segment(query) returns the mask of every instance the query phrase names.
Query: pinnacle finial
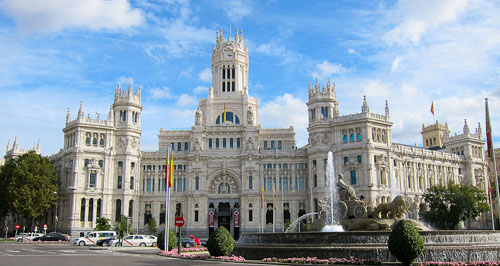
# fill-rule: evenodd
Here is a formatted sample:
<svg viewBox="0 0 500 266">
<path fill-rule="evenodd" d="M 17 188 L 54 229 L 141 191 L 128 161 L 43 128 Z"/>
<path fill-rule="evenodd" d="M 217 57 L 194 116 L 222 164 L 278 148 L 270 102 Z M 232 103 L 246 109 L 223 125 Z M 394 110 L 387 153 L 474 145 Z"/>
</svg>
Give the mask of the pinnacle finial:
<svg viewBox="0 0 500 266">
<path fill-rule="evenodd" d="M 467 119 L 464 119 L 464 124 L 463 133 L 469 133 L 470 131 L 467 121 Z"/>
<path fill-rule="evenodd" d="M 364 98 L 362 107 L 362 111 L 363 113 L 368 112 L 369 112 L 369 106 L 366 99 L 366 95 L 364 95 Z"/>
<path fill-rule="evenodd" d="M 84 116 L 83 101 L 82 102 L 81 100 L 80 105 L 78 112 L 78 116 L 79 118 L 83 118 Z"/>
<path fill-rule="evenodd" d="M 67 110 L 66 119 L 66 123 L 69 123 L 71 118 L 70 109 L 68 106 Z"/>
</svg>

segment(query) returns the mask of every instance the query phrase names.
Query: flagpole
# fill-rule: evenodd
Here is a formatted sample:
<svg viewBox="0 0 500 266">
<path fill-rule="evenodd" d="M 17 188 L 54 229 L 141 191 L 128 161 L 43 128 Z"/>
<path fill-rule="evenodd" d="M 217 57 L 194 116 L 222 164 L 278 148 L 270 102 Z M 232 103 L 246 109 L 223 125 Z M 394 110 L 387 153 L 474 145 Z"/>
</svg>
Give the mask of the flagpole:
<svg viewBox="0 0 500 266">
<path fill-rule="evenodd" d="M 496 192 L 497 200 L 497 205 L 499 213 L 499 223 L 500 221 L 500 195 L 499 191 L 498 178 L 496 162 L 495 155 L 493 147 L 493 142 L 491 134 L 491 126 L 489 116 L 488 98 L 485 98 L 486 114 L 486 118 L 487 122 L 486 129 L 487 137 L 488 151 L 493 162 L 494 175 Z"/>
<path fill-rule="evenodd" d="M 276 180 L 274 183 L 273 203 L 273 210 L 274 208 L 273 213 L 273 233 L 275 233 L 276 217 L 276 209 L 277 211 L 276 204 Z"/>
<path fill-rule="evenodd" d="M 165 178 L 165 183 L 166 191 L 165 198 L 166 206 L 165 213 L 166 211 L 165 218 L 165 223 L 164 238 L 164 242 L 165 252 L 169 251 L 168 250 L 169 230 L 168 232 L 169 226 L 169 193 L 170 189 L 168 185 L 168 170 L 169 168 L 168 161 L 170 150 L 170 146 L 167 150 L 166 158 L 165 163 L 166 161 L 165 170 L 166 173 Z"/>
<path fill-rule="evenodd" d="M 495 231 L 494 215 L 493 210 L 493 197 L 491 188 L 490 183 L 488 178 L 488 197 L 490 205 L 491 218 L 492 222 L 492 230 Z"/>
<path fill-rule="evenodd" d="M 280 187 L 281 193 L 281 201 L 282 213 L 281 211 L 282 217 L 283 218 L 282 221 L 283 221 L 282 226 L 282 232 L 286 231 L 285 230 L 285 226 L 284 211 L 284 201 L 283 197 L 284 191 L 283 187 L 284 188 L 283 184 L 284 180 L 282 178 L 282 181 L 280 185 L 281 189 Z"/>
</svg>

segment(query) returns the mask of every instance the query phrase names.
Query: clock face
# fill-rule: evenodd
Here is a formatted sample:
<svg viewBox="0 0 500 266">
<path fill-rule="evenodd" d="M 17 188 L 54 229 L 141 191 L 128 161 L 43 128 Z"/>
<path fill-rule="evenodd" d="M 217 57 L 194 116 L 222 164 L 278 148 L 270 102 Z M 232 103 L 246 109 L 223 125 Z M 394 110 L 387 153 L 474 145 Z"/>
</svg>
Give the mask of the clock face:
<svg viewBox="0 0 500 266">
<path fill-rule="evenodd" d="M 233 52 L 231 51 L 226 51 L 224 54 L 225 57 L 229 59 L 233 58 Z"/>
</svg>

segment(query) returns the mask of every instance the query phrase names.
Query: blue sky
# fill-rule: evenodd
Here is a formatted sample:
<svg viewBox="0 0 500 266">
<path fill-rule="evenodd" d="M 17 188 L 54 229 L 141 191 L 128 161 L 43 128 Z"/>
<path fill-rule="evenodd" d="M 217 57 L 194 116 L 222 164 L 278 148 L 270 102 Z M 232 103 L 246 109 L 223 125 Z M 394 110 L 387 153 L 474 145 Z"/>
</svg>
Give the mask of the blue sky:
<svg viewBox="0 0 500 266">
<path fill-rule="evenodd" d="M 323 85 L 330 79 L 335 82 L 341 115 L 360 112 L 364 94 L 372 112 L 384 114 L 385 99 L 390 105 L 394 143 L 421 144 L 421 127 L 435 122 L 429 108 L 433 100 L 437 121 L 448 122 L 452 135 L 461 132 L 466 118 L 473 133 L 479 122 L 485 133 L 484 98 L 489 98 L 495 146 L 500 145 L 500 3 L 492 1 L 443 0 L 385 1 L 203 1 L 149 0 L 141 1 L 119 0 L 0 0 L 0 141 L 5 145 L 17 136 L 21 148 L 30 148 L 40 138 L 43 155 L 55 154 L 62 146 L 66 109 L 70 108 L 73 120 L 81 100 L 86 113 L 106 118 L 118 81 L 125 87 L 132 81 L 135 88 L 141 84 L 143 111 L 141 148 L 146 151 L 156 150 L 159 129 L 189 129 L 193 123 L 198 100 L 206 97 L 210 85 L 210 59 L 217 31 L 223 28 L 226 37 L 237 28 L 243 31 L 250 57 L 249 94 L 259 99 L 260 123 L 266 128 L 294 126 L 298 147 L 307 144 L 307 87 L 317 79 Z"/>
</svg>

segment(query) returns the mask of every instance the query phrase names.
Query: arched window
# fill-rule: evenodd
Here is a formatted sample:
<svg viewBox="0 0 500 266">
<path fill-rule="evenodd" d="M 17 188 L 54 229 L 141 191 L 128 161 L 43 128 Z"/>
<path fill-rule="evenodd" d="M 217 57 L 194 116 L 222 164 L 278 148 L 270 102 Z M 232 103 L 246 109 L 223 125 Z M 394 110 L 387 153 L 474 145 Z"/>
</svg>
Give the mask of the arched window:
<svg viewBox="0 0 500 266">
<path fill-rule="evenodd" d="M 268 191 L 272 191 L 272 184 L 273 186 L 272 182 L 272 178 L 270 177 L 267 178 L 267 183 L 266 190 Z"/>
<path fill-rule="evenodd" d="M 133 217 L 133 208 L 134 202 L 135 201 L 131 200 L 129 202 L 129 207 L 128 216 L 129 218 Z"/>
<path fill-rule="evenodd" d="M 348 136 L 346 135 L 344 135 L 343 140 L 344 143 L 347 143 L 348 141 Z"/>
<path fill-rule="evenodd" d="M 233 138 L 230 138 L 230 142 L 229 140 L 230 144 L 230 147 L 232 150 L 233 146 Z"/>
<path fill-rule="evenodd" d="M 121 200 L 119 199 L 116 200 L 115 217 L 115 221 L 119 222 L 121 219 Z"/>
<path fill-rule="evenodd" d="M 357 141 L 361 141 L 362 140 L 362 136 L 361 133 L 357 133 Z"/>
<path fill-rule="evenodd" d="M 80 221 L 85 221 L 85 216 L 86 202 L 85 198 L 82 198 L 81 201 L 81 208 L 80 217 Z"/>
<path fill-rule="evenodd" d="M 217 117 L 216 122 L 217 126 L 218 125 L 225 122 L 231 122 L 235 124 L 240 124 L 240 122 L 239 117 L 231 112 L 226 112 L 226 119 L 224 122 L 224 113 L 223 113 Z"/>
<path fill-rule="evenodd" d="M 96 175 L 97 175 L 95 171 L 93 171 L 90 173 L 89 180 L 89 187 L 96 187 Z"/>
<path fill-rule="evenodd" d="M 88 221 L 93 221 L 93 214 L 94 204 L 94 200 L 92 199 L 89 200 L 88 215 Z"/>
<path fill-rule="evenodd" d="M 355 170 L 351 170 L 351 185 L 356 185 L 357 183 L 356 175 L 356 171 Z"/>
<path fill-rule="evenodd" d="M 224 183 L 220 183 L 218 187 L 218 194 L 230 194 L 230 185 L 228 183 L 222 182 Z"/>
<path fill-rule="evenodd" d="M 96 216 L 97 218 L 101 217 L 101 213 L 102 203 L 101 199 L 98 199 L 97 201 L 97 205 Z"/>
<path fill-rule="evenodd" d="M 350 142 L 354 142 L 355 140 L 354 134 L 350 134 Z"/>
<path fill-rule="evenodd" d="M 98 138 L 97 134 L 94 134 L 92 144 L 96 146 L 98 142 L 98 139 L 97 136 Z"/>
</svg>

